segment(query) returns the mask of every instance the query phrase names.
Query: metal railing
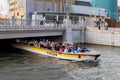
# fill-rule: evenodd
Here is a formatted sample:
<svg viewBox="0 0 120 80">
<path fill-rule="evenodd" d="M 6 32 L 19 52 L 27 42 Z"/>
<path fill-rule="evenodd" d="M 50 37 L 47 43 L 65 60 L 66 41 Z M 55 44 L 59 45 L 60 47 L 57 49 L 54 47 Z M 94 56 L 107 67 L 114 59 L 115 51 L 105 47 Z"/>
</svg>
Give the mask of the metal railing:
<svg viewBox="0 0 120 80">
<path fill-rule="evenodd" d="M 0 21 L 0 30 L 54 30 L 58 29 L 61 30 L 65 30 L 66 29 L 63 21 L 59 21 L 49 20 L 27 20 L 21 19 L 23 20 L 19 19 L 3 19 L 1 20 Z M 71 25 L 73 29 L 80 29 L 82 26 L 83 25 L 79 22 L 72 22 Z"/>
</svg>

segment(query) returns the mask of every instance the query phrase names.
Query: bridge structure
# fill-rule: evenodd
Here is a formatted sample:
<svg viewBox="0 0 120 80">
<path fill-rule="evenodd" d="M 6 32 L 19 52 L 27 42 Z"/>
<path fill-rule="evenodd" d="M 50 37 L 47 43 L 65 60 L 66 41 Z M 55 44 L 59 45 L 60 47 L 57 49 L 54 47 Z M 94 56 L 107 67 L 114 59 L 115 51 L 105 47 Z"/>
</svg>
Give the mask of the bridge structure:
<svg viewBox="0 0 120 80">
<path fill-rule="evenodd" d="M 62 36 L 64 37 L 66 29 L 67 30 L 66 26 L 67 28 L 67 24 L 66 21 L 61 21 L 57 22 L 50 20 L 46 20 L 42 21 L 38 20 L 25 20 L 21 19 L 23 20 L 11 19 L 5 19 L 3 20 L 4 19 L 0 20 L 0 39 L 6 39 L 21 38 L 33 37 L 52 36 Z M 81 31 L 82 29 L 83 24 L 80 22 L 71 22 L 70 28 L 71 26 L 72 31 Z M 73 35 L 73 36 L 75 35 L 71 34 L 69 35 Z M 79 35 L 80 37 L 80 34 Z"/>
</svg>

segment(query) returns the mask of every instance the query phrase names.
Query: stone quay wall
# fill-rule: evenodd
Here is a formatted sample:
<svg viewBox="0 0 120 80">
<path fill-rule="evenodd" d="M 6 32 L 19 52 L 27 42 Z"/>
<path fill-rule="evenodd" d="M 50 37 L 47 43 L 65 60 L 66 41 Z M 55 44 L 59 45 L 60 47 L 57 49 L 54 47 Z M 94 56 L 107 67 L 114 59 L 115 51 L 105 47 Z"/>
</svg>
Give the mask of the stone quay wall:
<svg viewBox="0 0 120 80">
<path fill-rule="evenodd" d="M 119 31 L 105 30 L 89 29 L 86 29 L 85 34 L 85 43 L 95 44 L 106 45 L 116 46 L 120 46 L 120 32 Z"/>
</svg>

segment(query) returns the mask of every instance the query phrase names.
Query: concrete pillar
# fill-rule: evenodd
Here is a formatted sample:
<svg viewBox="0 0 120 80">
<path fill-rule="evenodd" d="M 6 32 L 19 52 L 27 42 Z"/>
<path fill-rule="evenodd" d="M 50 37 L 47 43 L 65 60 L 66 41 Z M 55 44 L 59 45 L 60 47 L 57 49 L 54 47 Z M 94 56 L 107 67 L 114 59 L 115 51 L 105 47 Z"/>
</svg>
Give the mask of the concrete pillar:
<svg viewBox="0 0 120 80">
<path fill-rule="evenodd" d="M 69 16 L 67 16 L 67 17 L 64 21 L 64 22 L 66 29 L 63 36 L 64 36 L 63 38 L 63 42 L 64 41 L 67 43 L 71 44 L 73 42 L 72 39 L 72 30 L 71 19 L 70 21 Z"/>
<path fill-rule="evenodd" d="M 85 43 L 85 35 L 86 23 L 85 18 L 82 18 L 82 26 L 81 39 L 81 43 Z"/>
<path fill-rule="evenodd" d="M 79 20 L 78 23 L 79 27 L 83 26 L 81 24 L 81 16 L 79 16 Z"/>
<path fill-rule="evenodd" d="M 81 21 L 81 16 L 79 16 L 79 21 Z"/>
<path fill-rule="evenodd" d="M 36 22 L 37 18 L 36 20 L 37 16 L 37 12 L 34 12 L 33 16 L 32 14 L 32 25 L 35 26 L 36 24 Z"/>
</svg>

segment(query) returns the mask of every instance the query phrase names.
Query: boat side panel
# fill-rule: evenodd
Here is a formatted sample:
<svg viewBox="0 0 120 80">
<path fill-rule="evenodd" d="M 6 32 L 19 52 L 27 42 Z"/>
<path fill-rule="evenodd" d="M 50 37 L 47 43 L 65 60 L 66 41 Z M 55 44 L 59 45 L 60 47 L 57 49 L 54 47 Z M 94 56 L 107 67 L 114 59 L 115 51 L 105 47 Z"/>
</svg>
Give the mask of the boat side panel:
<svg viewBox="0 0 120 80">
<path fill-rule="evenodd" d="M 68 54 L 70 55 L 66 54 L 58 54 L 58 56 L 63 57 L 74 58 L 79 58 L 78 55 Z"/>
<path fill-rule="evenodd" d="M 86 58 L 88 56 L 84 55 L 81 55 L 80 58 Z"/>
</svg>

